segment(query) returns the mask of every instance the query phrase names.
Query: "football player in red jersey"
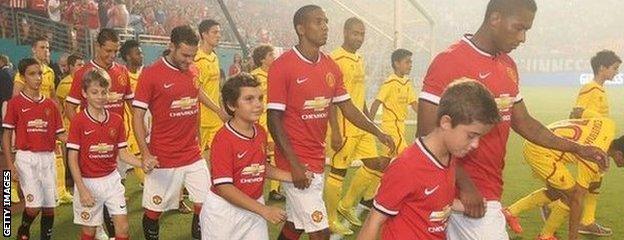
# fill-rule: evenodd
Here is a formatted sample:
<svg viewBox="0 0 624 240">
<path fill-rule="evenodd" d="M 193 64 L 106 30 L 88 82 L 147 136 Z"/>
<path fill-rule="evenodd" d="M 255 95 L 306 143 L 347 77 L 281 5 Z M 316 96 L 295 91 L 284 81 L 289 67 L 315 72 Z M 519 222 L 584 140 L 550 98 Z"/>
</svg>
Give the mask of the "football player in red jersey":
<svg viewBox="0 0 624 240">
<path fill-rule="evenodd" d="M 503 180 L 502 175 L 508 137 L 511 128 L 526 139 L 539 145 L 549 148 L 572 153 L 605 166 L 606 154 L 598 148 L 578 144 L 556 136 L 529 114 L 519 92 L 518 82 L 519 78 L 515 62 L 508 54 L 526 40 L 526 33 L 532 26 L 537 7 L 534 0 L 490 0 L 481 26 L 475 34 L 467 34 L 458 42 L 436 56 L 428 69 L 419 98 L 417 132 L 419 136 L 428 134 L 436 125 L 435 114 L 437 110 L 441 94 L 449 83 L 456 79 L 466 77 L 478 80 L 486 86 L 495 97 L 502 119 L 488 134 L 483 137 L 479 147 L 458 162 L 457 174 L 459 191 L 457 196 L 465 206 L 465 212 L 451 215 L 447 231 L 449 239 L 507 239 L 508 235 L 505 229 L 505 221 L 500 202 L 503 189 Z M 579 224 L 570 224 L 575 233 Z"/>
<path fill-rule="evenodd" d="M 435 129 L 427 135 L 418 139 L 392 162 L 382 178 L 382 182 L 373 204 L 373 209 L 366 222 L 360 232 L 358 239 L 376 239 L 381 227 L 381 239 L 446 239 L 445 230 L 455 196 L 455 159 L 462 157 L 478 147 L 480 138 L 488 132 L 500 119 L 494 99 L 490 92 L 482 85 L 474 80 L 460 80 L 450 84 L 442 96 L 437 114 L 437 123 Z"/>
<path fill-rule="evenodd" d="M 279 208 L 264 205 L 263 190 L 265 177 L 285 181 L 291 181 L 290 173 L 277 168 L 267 162 L 267 134 L 263 127 L 257 123 L 263 112 L 264 96 L 259 87 L 260 83 L 249 74 L 241 73 L 227 80 L 221 90 L 223 105 L 228 114 L 233 117 L 217 132 L 211 148 L 211 168 L 212 188 L 208 194 L 200 216 L 200 224 L 202 228 L 202 239 L 269 239 L 267 221 L 273 224 L 278 224 L 286 219 L 286 212 Z"/>
<path fill-rule="evenodd" d="M 127 139 L 123 120 L 120 115 L 105 109 L 107 102 L 108 90 L 110 78 L 105 70 L 93 69 L 83 75 L 82 94 L 87 103 L 87 107 L 72 119 L 70 127 L 70 132 L 67 143 L 68 153 L 68 163 L 75 183 L 74 194 L 79 201 L 73 201 L 74 223 L 82 226 L 81 240 L 95 240 L 96 228 L 103 223 L 103 214 L 110 214 L 114 225 L 115 239 L 124 240 L 129 239 L 128 230 L 127 208 L 124 194 L 125 190 L 121 182 L 121 177 L 117 170 L 117 157 L 135 167 L 142 167 L 141 161 L 127 150 Z M 108 209 L 105 213 L 104 206 Z"/>
<path fill-rule="evenodd" d="M 8 101 L 6 114 L 2 125 L 5 130 L 2 136 L 2 148 L 7 165 L 12 174 L 12 179 L 20 183 L 26 200 L 21 224 L 17 235 L 18 239 L 29 239 L 30 226 L 39 213 L 42 212 L 41 223 L 41 239 L 51 239 L 54 219 L 54 209 L 57 205 L 56 200 L 56 188 L 55 184 L 56 174 L 54 150 L 55 146 L 55 140 L 66 141 L 66 136 L 59 110 L 53 101 L 43 96 L 40 92 L 42 81 L 42 69 L 38 61 L 32 58 L 27 58 L 20 61 L 18 65 L 19 73 L 25 81 L 22 90 L 14 97 Z M 11 148 L 11 138 L 15 131 L 15 146 L 16 151 L 14 164 Z"/>
<path fill-rule="evenodd" d="M 310 239 L 329 239 L 327 215 L 323 198 L 325 150 L 325 139 L 328 122 L 329 106 L 334 103 L 340 108 L 344 116 L 356 126 L 376 136 L 380 141 L 391 149 L 395 148 L 391 138 L 383 132 L 354 105 L 345 89 L 339 67 L 329 56 L 321 52 L 319 48 L 326 44 L 328 33 L 328 19 L 323 9 L 315 5 L 306 5 L 297 10 L 292 20 L 300 42 L 273 62 L 269 69 L 268 80 L 268 121 L 269 130 L 278 147 L 275 152 L 277 167 L 290 172 L 294 183 L 284 183 L 283 188 L 286 198 L 287 221 L 278 239 L 297 239 L 304 231 L 309 234 Z M 315 174 L 311 181 L 305 174 L 309 170 Z"/>
</svg>

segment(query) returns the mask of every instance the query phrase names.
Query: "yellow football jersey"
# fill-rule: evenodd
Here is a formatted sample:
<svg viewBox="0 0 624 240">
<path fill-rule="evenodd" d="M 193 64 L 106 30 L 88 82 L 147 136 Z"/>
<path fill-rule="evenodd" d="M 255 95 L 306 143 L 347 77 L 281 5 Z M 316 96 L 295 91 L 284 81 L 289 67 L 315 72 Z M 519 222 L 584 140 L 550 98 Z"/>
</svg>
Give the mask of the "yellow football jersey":
<svg viewBox="0 0 624 240">
<path fill-rule="evenodd" d="M 559 121 L 551 124 L 546 127 L 557 136 L 582 144 L 594 146 L 599 148 L 606 152 L 614 138 L 616 129 L 614 121 L 610 118 L 600 117 L 602 118 L 580 119 L 571 119 Z M 561 156 L 561 160 L 570 163 L 577 161 L 577 157 L 573 154 L 568 153 L 564 154 L 562 152 L 545 148 L 527 141 L 525 141 L 525 148 L 531 148 L 535 151 L 548 151 L 556 155 Z"/>
<path fill-rule="evenodd" d="M 391 74 L 381 87 L 377 96 L 376 99 L 382 102 L 383 111 L 382 116 L 382 122 L 401 121 L 405 121 L 408 111 L 408 106 L 416 101 L 416 95 L 414 87 L 409 78 L 405 77 L 401 78 L 395 74 Z"/>
<path fill-rule="evenodd" d="M 129 79 L 131 86 L 131 88 L 133 93 L 135 92 L 138 81 L 139 76 L 142 70 L 142 67 L 135 72 L 137 73 L 133 73 L 129 71 L 128 72 Z"/>
<path fill-rule="evenodd" d="M 52 97 L 52 93 L 55 88 L 55 74 L 52 68 L 51 68 L 45 64 L 41 64 L 42 70 L 42 82 L 40 88 L 40 93 L 46 97 L 48 98 Z M 24 85 L 25 83 L 20 73 L 17 73 L 14 78 L 14 82 L 17 83 Z"/>
<path fill-rule="evenodd" d="M 219 61 L 215 52 L 207 53 L 199 49 L 194 60 L 195 64 L 199 71 L 199 84 L 203 90 L 212 101 L 220 106 L 220 76 Z M 222 124 L 222 122 L 216 113 L 201 104 L 201 127 L 207 127 L 218 126 Z"/>
<path fill-rule="evenodd" d="M 603 117 L 609 117 L 609 106 L 607 97 L 604 86 L 600 85 L 594 81 L 591 81 L 583 86 L 579 92 L 577 99 L 576 105 L 585 109 L 590 110 L 599 114 Z"/>
<path fill-rule="evenodd" d="M 133 134 L 132 117 L 132 107 L 126 104 L 124 109 L 125 115 L 124 119 L 127 135 L 129 137 Z M 136 87 L 138 82 L 139 75 L 140 75 L 142 68 L 140 68 L 134 73 L 128 71 L 129 80 L 131 87 L 131 89 L 133 93 L 136 91 Z"/>
<path fill-rule="evenodd" d="M 73 80 L 73 75 L 69 74 L 59 82 L 59 84 L 56 90 L 56 95 L 58 99 L 61 106 L 61 112 L 64 112 L 63 107 L 65 103 L 65 100 L 69 93 Z M 69 129 L 69 125 L 70 121 L 69 120 L 64 113 L 63 116 L 63 125 L 65 129 Z"/>
<path fill-rule="evenodd" d="M 264 96 L 264 110 L 262 116 L 260 117 L 259 124 L 266 128 L 267 130 L 267 114 L 266 110 L 267 100 L 267 91 L 268 77 L 268 73 L 262 69 L 261 68 L 257 68 L 252 71 L 249 73 L 253 76 L 259 81 L 261 90 Z"/>
<path fill-rule="evenodd" d="M 354 105 L 361 111 L 363 111 L 366 99 L 365 80 L 365 66 L 363 57 L 356 53 L 347 52 L 344 48 L 340 47 L 331 53 L 331 57 L 338 65 L 343 75 L 343 81 L 346 89 L 349 94 Z M 352 123 L 345 119 L 341 112 L 337 110 L 337 117 L 341 132 L 345 136 L 357 136 L 365 133 L 364 131 L 356 127 Z"/>
</svg>

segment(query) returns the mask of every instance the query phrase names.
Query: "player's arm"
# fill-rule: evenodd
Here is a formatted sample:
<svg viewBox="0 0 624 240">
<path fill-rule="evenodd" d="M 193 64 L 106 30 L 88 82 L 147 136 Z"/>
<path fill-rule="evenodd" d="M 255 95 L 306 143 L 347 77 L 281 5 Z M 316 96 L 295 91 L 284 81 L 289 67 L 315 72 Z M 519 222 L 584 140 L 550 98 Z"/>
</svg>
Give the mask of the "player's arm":
<svg viewBox="0 0 624 240">
<path fill-rule="evenodd" d="M 276 167 L 271 164 L 266 164 L 267 170 L 267 177 L 271 179 L 286 182 L 292 182 L 292 177 L 290 173 Z"/>
<path fill-rule="evenodd" d="M 66 101 L 66 104 L 64 109 L 65 113 L 65 114 L 69 120 L 72 120 L 74 116 L 75 116 L 77 112 L 76 110 L 79 106 L 76 104 Z"/>
<path fill-rule="evenodd" d="M 202 104 L 212 111 L 218 114 L 218 115 L 224 123 L 225 122 L 230 119 L 230 117 L 219 105 L 219 104 L 214 101 L 209 97 L 208 96 L 203 89 L 199 89 L 199 99 Z"/>
<path fill-rule="evenodd" d="M 64 130 L 63 132 L 56 135 L 56 139 L 59 141 L 63 142 L 67 142 L 68 135 L 67 134 Z"/>
<path fill-rule="evenodd" d="M 4 129 L 2 136 L 2 149 L 8 170 L 10 170 L 12 175 L 11 176 L 12 180 L 15 181 L 19 181 L 17 169 L 16 168 L 13 161 L 14 160 L 12 155 L 11 148 L 11 142 L 12 144 L 11 138 L 13 133 L 13 129 L 5 128 Z"/>
<path fill-rule="evenodd" d="M 376 99 L 375 99 L 371 105 L 370 110 L 368 115 L 371 120 L 374 120 L 380 105 L 383 103 L 380 100 Z"/>
<path fill-rule="evenodd" d="M 329 121 L 331 133 L 330 132 L 331 143 L 331 147 L 334 151 L 338 151 L 342 146 L 342 137 L 339 126 L 337 115 L 337 110 L 336 106 L 332 105 L 331 105 L 329 109 Z"/>
<path fill-rule="evenodd" d="M 144 170 L 148 170 L 145 172 L 149 172 L 153 168 L 158 166 L 157 158 L 151 154 L 148 147 L 146 140 L 147 134 L 147 129 L 145 125 L 144 119 L 146 111 L 147 110 L 136 106 L 133 106 L 133 110 L 132 123 L 135 137 L 140 149 L 143 158 Z"/>
<path fill-rule="evenodd" d="M 607 168 L 608 162 L 606 155 L 600 148 L 587 145 L 581 145 L 569 140 L 557 136 L 529 114 L 523 101 L 519 101 L 514 105 L 511 120 L 511 125 L 515 132 L 516 132 L 524 138 L 533 143 L 546 148 L 573 153 L 584 159 L 597 163 L 603 170 Z"/>
<path fill-rule="evenodd" d="M 78 161 L 78 150 L 72 148 L 68 146 L 68 162 L 69 168 L 77 190 L 79 191 L 80 201 L 83 206 L 88 207 L 94 206 L 95 200 L 91 194 L 90 190 L 86 186 L 84 183 L 79 166 Z"/>
<path fill-rule="evenodd" d="M 375 240 L 379 234 L 380 229 L 383 224 L 388 218 L 388 216 L 373 208 L 362 227 L 356 239 L 359 240 Z"/>
<path fill-rule="evenodd" d="M 438 106 L 435 104 L 428 101 L 418 101 L 417 106 L 417 128 L 416 137 L 424 136 L 430 133 L 437 125 L 436 121 L 437 117 L 437 110 Z"/>
<path fill-rule="evenodd" d="M 223 198 L 230 203 L 236 206 L 247 210 L 255 213 L 263 217 L 269 222 L 273 224 L 277 224 L 286 220 L 286 215 L 285 211 L 279 208 L 270 206 L 264 205 L 253 199 L 241 191 L 232 184 L 230 182 L 225 184 L 221 184 L 215 185 L 215 189 L 217 190 L 217 194 Z"/>
<path fill-rule="evenodd" d="M 270 133 L 276 144 L 282 151 L 285 157 L 289 161 L 291 168 L 291 173 L 293 184 L 299 189 L 307 189 L 310 185 L 310 181 L 305 177 L 306 168 L 299 161 L 298 157 L 296 156 L 291 144 L 285 133 L 283 121 L 284 111 L 277 110 L 273 109 L 268 109 L 267 115 L 268 121 L 268 128 Z"/>
<path fill-rule="evenodd" d="M 410 103 L 410 106 L 415 113 L 419 112 L 418 111 L 418 105 L 419 107 L 418 101 L 414 101 Z"/>
<path fill-rule="evenodd" d="M 350 99 L 347 100 L 336 103 L 337 106 L 340 107 L 341 111 L 345 118 L 355 125 L 355 126 L 368 132 L 374 135 L 385 145 L 394 152 L 396 148 L 395 144 L 390 136 L 384 133 L 366 116 L 358 109 L 356 107 Z"/>
</svg>

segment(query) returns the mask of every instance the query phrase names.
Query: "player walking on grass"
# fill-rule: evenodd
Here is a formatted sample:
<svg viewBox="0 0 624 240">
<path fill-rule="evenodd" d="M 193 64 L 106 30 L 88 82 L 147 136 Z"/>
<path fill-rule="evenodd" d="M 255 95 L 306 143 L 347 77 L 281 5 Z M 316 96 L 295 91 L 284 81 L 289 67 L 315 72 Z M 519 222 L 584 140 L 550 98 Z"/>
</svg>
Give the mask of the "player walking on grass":
<svg viewBox="0 0 624 240">
<path fill-rule="evenodd" d="M 30 225 L 41 211 L 41 239 L 51 239 L 54 219 L 54 209 L 57 205 L 56 198 L 56 174 L 54 148 L 56 140 L 67 141 L 59 110 L 54 102 L 41 94 L 42 77 L 43 73 L 39 61 L 32 58 L 26 58 L 19 62 L 18 69 L 24 83 L 20 93 L 8 101 L 6 114 L 2 124 L 4 129 L 2 143 L 3 152 L 8 168 L 12 174 L 12 180 L 20 183 L 25 199 L 25 208 L 23 212 L 22 221 L 17 234 L 18 239 L 30 239 Z M 15 164 L 11 151 L 11 138 L 15 132 Z"/>
<path fill-rule="evenodd" d="M 474 80 L 461 80 L 450 84 L 442 96 L 437 113 L 437 123 L 435 129 L 426 136 L 419 138 L 404 151 L 391 163 L 382 178 L 382 183 L 374 202 L 374 207 L 359 234 L 358 239 L 376 239 L 381 228 L 381 239 L 436 239 L 443 240 L 447 238 L 445 232 L 455 196 L 455 169 L 456 161 L 478 147 L 480 138 L 488 132 L 500 119 L 494 99 L 490 92 L 483 86 Z"/>
<path fill-rule="evenodd" d="M 96 228 L 103 224 L 103 214 L 110 214 L 114 225 L 115 239 L 120 240 L 129 240 L 128 227 L 127 208 L 125 198 L 125 189 L 122 184 L 120 175 L 116 169 L 118 156 L 123 161 L 137 168 L 141 168 L 141 161 L 127 151 L 127 139 L 123 121 L 120 115 L 105 109 L 108 99 L 108 91 L 110 78 L 105 70 L 93 69 L 83 75 L 83 81 L 81 85 L 83 98 L 87 103 L 86 107 L 72 119 L 67 143 L 68 153 L 68 161 L 75 184 L 74 193 L 78 201 L 74 201 L 73 205 L 74 215 L 74 223 L 82 226 L 80 240 L 95 240 Z M 106 205 L 107 213 L 103 212 Z"/>
<path fill-rule="evenodd" d="M 324 142 L 328 120 L 329 105 L 336 104 L 341 110 L 343 115 L 356 126 L 378 137 L 382 143 L 394 150 L 394 145 L 390 137 L 384 133 L 354 105 L 344 87 L 342 73 L 334 61 L 318 49 L 326 44 L 328 33 L 328 20 L 323 9 L 315 5 L 307 5 L 297 10 L 292 20 L 300 42 L 277 59 L 269 69 L 268 84 L 268 112 L 269 130 L 278 147 L 276 149 L 276 160 L 278 168 L 290 172 L 294 183 L 283 183 L 286 200 L 287 220 L 278 239 L 297 239 L 304 231 L 309 234 L 310 239 L 329 239 L 328 223 L 323 196 L 325 151 Z M 312 180 L 305 176 L 306 170 L 314 173 Z"/>
<path fill-rule="evenodd" d="M 449 239 L 509 239 L 508 234 L 505 229 L 505 221 L 500 204 L 503 188 L 503 179 L 502 175 L 508 137 L 511 128 L 525 139 L 545 147 L 575 154 L 589 161 L 594 161 L 604 166 L 606 159 L 606 154 L 598 148 L 579 144 L 556 136 L 529 114 L 519 91 L 518 82 L 519 78 L 515 62 L 508 54 L 526 40 L 527 31 L 531 28 L 537 7 L 533 0 L 490 0 L 481 26 L 475 34 L 467 34 L 459 41 L 435 57 L 429 68 L 424 80 L 423 88 L 419 96 L 417 134 L 421 136 L 429 133 L 436 125 L 435 113 L 437 110 L 441 94 L 449 83 L 459 78 L 466 77 L 480 81 L 490 90 L 495 97 L 502 120 L 481 140 L 479 148 L 458 161 L 457 172 L 458 196 L 466 210 L 462 213 L 453 213 L 450 218 L 447 234 Z"/>
</svg>

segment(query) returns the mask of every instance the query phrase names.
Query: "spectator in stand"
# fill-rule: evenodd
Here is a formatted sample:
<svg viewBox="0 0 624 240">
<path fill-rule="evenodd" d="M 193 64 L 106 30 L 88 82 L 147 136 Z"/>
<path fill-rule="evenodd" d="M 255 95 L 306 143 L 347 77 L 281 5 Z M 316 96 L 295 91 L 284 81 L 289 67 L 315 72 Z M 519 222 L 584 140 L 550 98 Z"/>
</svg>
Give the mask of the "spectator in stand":
<svg viewBox="0 0 624 240">
<path fill-rule="evenodd" d="M 20 23 L 20 35 L 19 33 L 20 39 L 20 44 L 25 45 L 30 45 L 32 41 L 33 36 L 31 34 L 31 25 L 28 20 L 27 18 L 22 18 L 21 22 Z"/>
<path fill-rule="evenodd" d="M 100 19 L 98 15 L 98 5 L 95 1 L 91 0 L 82 0 L 80 5 L 78 6 L 77 11 L 80 16 L 80 21 L 86 23 L 86 26 L 89 30 L 90 36 L 95 36 L 100 28 Z"/>
<path fill-rule="evenodd" d="M 228 73 L 228 77 L 234 76 L 242 71 L 242 58 L 240 53 L 236 53 L 233 58 L 233 62 L 232 65 L 230 65 Z"/>
<path fill-rule="evenodd" d="M 109 20 L 108 15 L 108 11 L 112 5 L 112 4 L 111 0 L 95 0 L 95 1 L 97 5 L 97 13 L 99 22 L 103 25 L 107 24 Z"/>
<path fill-rule="evenodd" d="M 61 2 L 61 0 L 48 0 L 47 2 L 47 6 L 48 16 L 52 21 L 59 22 L 61 21 L 61 10 L 65 8 L 66 4 L 65 1 Z"/>
<path fill-rule="evenodd" d="M 30 0 L 28 3 L 28 5 L 27 12 L 43 17 L 47 17 L 47 7 L 46 0 Z"/>
<path fill-rule="evenodd" d="M 124 29 L 128 27 L 129 17 L 129 12 L 125 3 L 124 0 L 114 0 L 114 4 L 108 11 L 108 20 L 107 27 L 110 28 L 119 28 Z"/>
</svg>

